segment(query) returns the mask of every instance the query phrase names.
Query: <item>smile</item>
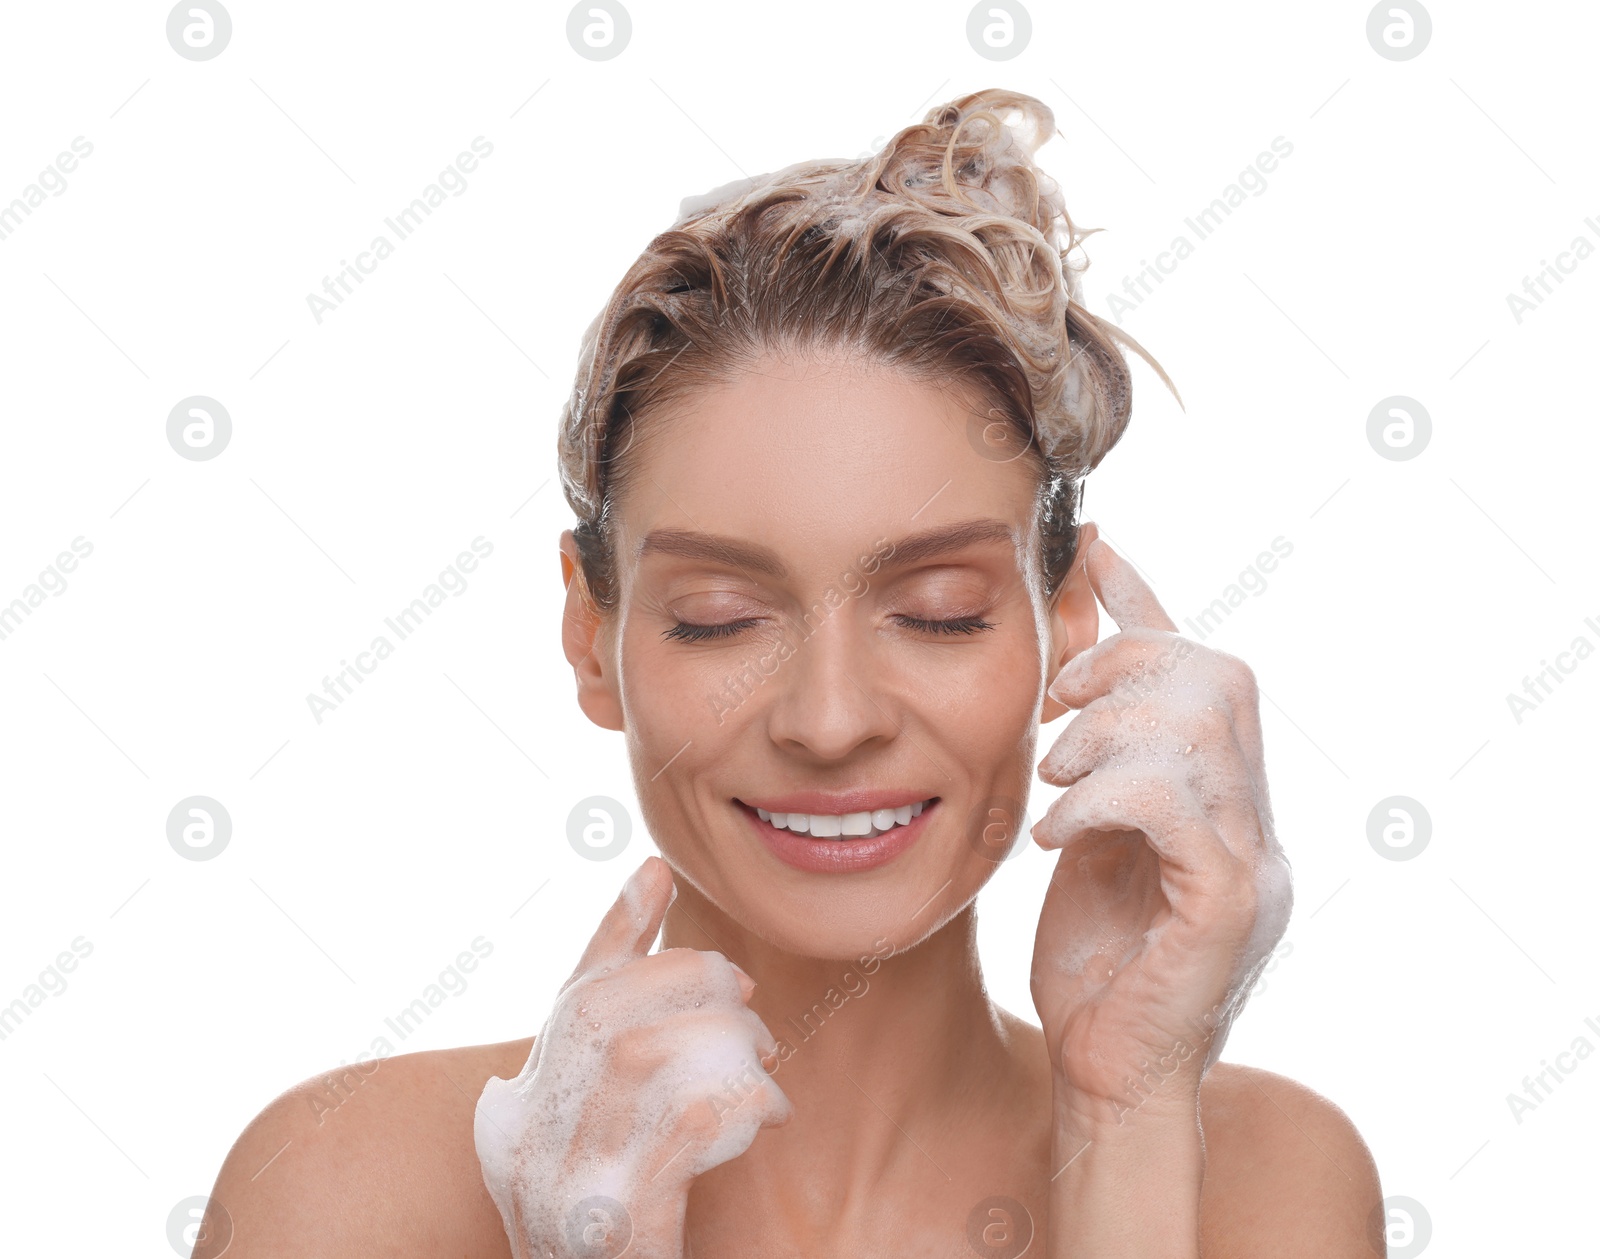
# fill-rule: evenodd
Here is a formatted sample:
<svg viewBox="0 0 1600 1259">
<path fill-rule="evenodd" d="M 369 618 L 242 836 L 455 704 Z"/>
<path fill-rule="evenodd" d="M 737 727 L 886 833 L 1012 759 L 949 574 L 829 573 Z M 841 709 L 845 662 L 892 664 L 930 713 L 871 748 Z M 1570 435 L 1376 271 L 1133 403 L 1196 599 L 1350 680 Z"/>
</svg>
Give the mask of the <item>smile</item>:
<svg viewBox="0 0 1600 1259">
<path fill-rule="evenodd" d="M 734 801 L 771 853 L 790 867 L 812 872 L 856 872 L 881 866 L 907 850 L 921 835 L 938 809 L 940 797 L 935 796 L 903 806 L 842 814 L 780 813 Z"/>
<path fill-rule="evenodd" d="M 840 839 L 873 838 L 887 833 L 897 826 L 906 826 L 936 797 L 897 808 L 837 814 L 779 813 L 756 808 L 757 815 L 764 821 L 769 821 L 775 828 L 808 835 L 816 839 Z"/>
</svg>

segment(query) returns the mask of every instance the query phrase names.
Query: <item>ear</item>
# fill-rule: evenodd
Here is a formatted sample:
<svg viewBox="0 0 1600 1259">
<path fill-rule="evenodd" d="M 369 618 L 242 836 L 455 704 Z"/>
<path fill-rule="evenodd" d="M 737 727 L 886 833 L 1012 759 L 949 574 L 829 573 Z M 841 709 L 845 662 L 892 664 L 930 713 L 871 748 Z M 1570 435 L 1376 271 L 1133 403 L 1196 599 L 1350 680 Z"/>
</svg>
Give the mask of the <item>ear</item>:
<svg viewBox="0 0 1600 1259">
<path fill-rule="evenodd" d="M 568 528 L 560 536 L 561 567 L 566 593 L 562 631 L 563 652 L 575 671 L 578 703 L 583 712 L 601 728 L 620 731 L 624 728 L 621 703 L 612 676 L 606 671 L 609 623 L 592 601 L 582 575 L 574 533 Z"/>
<path fill-rule="evenodd" d="M 1051 657 L 1046 683 L 1047 687 L 1068 661 L 1095 644 L 1098 637 L 1098 603 L 1088 579 L 1084 561 L 1088 547 L 1098 536 L 1097 526 L 1091 521 L 1081 523 L 1074 559 L 1057 595 L 1050 621 L 1052 634 Z M 1050 722 L 1070 710 L 1046 693 L 1040 715 L 1040 724 Z"/>
</svg>

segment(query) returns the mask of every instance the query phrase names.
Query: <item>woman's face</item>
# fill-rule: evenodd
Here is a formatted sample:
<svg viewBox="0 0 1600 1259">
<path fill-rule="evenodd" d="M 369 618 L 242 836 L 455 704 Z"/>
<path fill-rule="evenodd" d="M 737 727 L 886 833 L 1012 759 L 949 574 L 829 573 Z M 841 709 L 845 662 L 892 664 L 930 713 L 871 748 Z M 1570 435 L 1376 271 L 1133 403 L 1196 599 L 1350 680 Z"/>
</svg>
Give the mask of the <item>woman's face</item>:
<svg viewBox="0 0 1600 1259">
<path fill-rule="evenodd" d="M 965 398 L 880 365 L 830 352 L 799 361 L 771 357 L 733 383 L 698 395 L 628 453 L 630 479 L 616 506 L 619 606 L 604 623 L 585 631 L 583 606 L 569 585 L 567 651 L 580 675 L 580 702 L 594 720 L 624 731 L 644 821 L 669 864 L 730 918 L 780 949 L 829 959 L 863 956 L 887 939 L 897 952 L 924 938 L 972 900 L 1019 832 L 1035 765 L 1037 723 L 1063 711 L 1043 691 L 1064 659 L 1095 640 L 1094 607 L 1074 581 L 1053 611 L 1029 585 L 1034 465 L 983 457 Z M 771 832 L 750 806 L 803 793 L 884 793 L 895 803 L 937 799 L 908 830 L 916 837 L 887 861 L 852 870 L 800 868 L 780 855 L 783 842 L 811 850 L 834 841 Z M 975 536 L 949 549 L 910 545 L 915 538 L 971 524 Z M 919 623 L 955 622 L 954 633 Z"/>
</svg>

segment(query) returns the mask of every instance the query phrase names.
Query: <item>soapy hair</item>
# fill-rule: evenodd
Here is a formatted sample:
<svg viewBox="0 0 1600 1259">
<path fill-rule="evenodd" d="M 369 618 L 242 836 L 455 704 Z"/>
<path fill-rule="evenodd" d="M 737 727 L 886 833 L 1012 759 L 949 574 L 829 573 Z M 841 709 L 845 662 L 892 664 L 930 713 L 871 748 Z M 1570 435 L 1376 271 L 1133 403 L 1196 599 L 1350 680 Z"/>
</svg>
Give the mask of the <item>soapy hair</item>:
<svg viewBox="0 0 1600 1259">
<path fill-rule="evenodd" d="M 1010 437 L 990 458 L 1027 458 L 1038 475 L 1035 514 L 1043 538 L 1037 576 L 1053 599 L 1076 551 L 1083 479 L 1120 439 L 1131 411 L 1131 373 L 1117 342 L 1133 348 L 1173 388 L 1163 369 L 1132 338 L 1082 306 L 1081 262 L 1068 257 L 1085 237 L 1067 215 L 1059 185 L 1033 163 L 1032 153 L 1056 133 L 1053 113 L 1041 100 L 1018 92 L 989 88 L 935 107 L 868 158 L 802 162 L 683 200 L 676 223 L 651 241 L 583 335 L 575 386 L 560 415 L 558 445 L 561 487 L 578 520 L 574 531 L 584 582 L 598 609 L 614 610 L 618 596 L 612 516 L 636 451 L 667 416 L 699 391 L 735 378 L 766 354 L 840 348 L 959 393 Z"/>
</svg>

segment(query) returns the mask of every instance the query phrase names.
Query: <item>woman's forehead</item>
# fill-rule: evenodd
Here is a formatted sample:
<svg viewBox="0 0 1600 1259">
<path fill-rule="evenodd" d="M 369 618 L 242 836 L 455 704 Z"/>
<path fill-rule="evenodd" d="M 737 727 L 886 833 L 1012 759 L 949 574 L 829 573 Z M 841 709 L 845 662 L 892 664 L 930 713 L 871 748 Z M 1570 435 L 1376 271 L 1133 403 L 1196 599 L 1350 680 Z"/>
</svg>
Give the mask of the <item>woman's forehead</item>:
<svg viewBox="0 0 1600 1259">
<path fill-rule="evenodd" d="M 845 365 L 802 373 L 751 372 L 687 396 L 654 426 L 649 415 L 640 418 L 638 437 L 629 452 L 627 480 L 678 485 L 713 502 L 742 495 L 775 502 L 796 496 L 810 497 L 829 510 L 866 501 L 864 496 L 905 498 L 914 511 L 938 492 L 957 499 L 970 492 L 980 501 L 1009 500 L 1018 489 L 1032 490 L 1038 477 L 1027 460 L 997 460 L 983 435 L 994 418 L 978 415 L 959 390 L 925 382 L 900 372 L 861 370 Z"/>
</svg>

